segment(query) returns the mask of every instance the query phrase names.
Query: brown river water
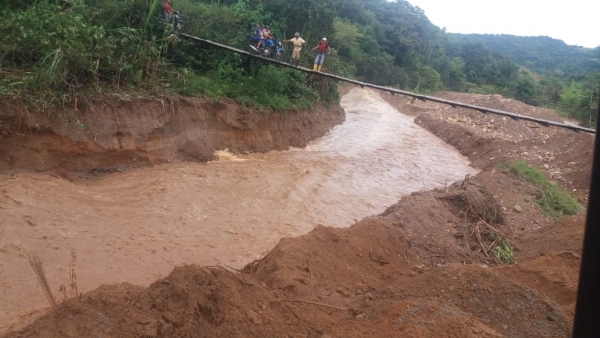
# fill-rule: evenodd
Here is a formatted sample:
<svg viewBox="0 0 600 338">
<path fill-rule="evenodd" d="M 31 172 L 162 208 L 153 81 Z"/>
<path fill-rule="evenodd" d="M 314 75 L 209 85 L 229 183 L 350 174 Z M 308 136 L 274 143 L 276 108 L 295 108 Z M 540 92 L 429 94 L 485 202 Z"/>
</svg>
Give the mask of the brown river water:
<svg viewBox="0 0 600 338">
<path fill-rule="evenodd" d="M 187 263 L 206 265 L 226 264 L 237 269 L 260 257 L 276 245 L 281 238 L 305 234 L 318 225 L 346 227 L 367 216 L 379 214 L 406 194 L 449 184 L 477 171 L 457 151 L 414 123 L 413 118 L 397 112 L 374 91 L 355 88 L 342 98 L 341 103 L 346 112 L 346 121 L 304 149 L 238 156 L 223 152 L 218 154 L 222 160 L 208 163 L 187 163 L 169 164 L 110 175 L 92 182 L 74 183 L 44 174 L 21 174 L 13 176 L 0 176 L 0 333 L 11 325 L 49 306 L 27 259 L 27 254 L 38 254 L 42 260 L 49 284 L 56 297 L 61 298 L 59 288 L 70 284 L 69 269 L 70 252 L 73 247 L 77 254 L 77 279 L 80 292 L 89 291 L 103 284 L 127 282 L 140 285 L 147 285 L 170 272 L 176 265 Z"/>
</svg>

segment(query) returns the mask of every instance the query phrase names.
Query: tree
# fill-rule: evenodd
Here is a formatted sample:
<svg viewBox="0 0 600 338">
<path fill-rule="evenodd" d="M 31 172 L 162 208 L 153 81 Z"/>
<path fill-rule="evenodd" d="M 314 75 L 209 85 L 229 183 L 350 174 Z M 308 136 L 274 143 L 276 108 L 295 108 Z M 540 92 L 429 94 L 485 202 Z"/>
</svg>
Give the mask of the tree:
<svg viewBox="0 0 600 338">
<path fill-rule="evenodd" d="M 336 48 L 339 54 L 350 58 L 354 57 L 356 58 L 360 57 L 360 48 L 359 41 L 363 36 L 358 27 L 347 21 L 339 19 L 336 19 L 333 24 L 334 28 L 334 32 L 331 46 Z"/>
</svg>

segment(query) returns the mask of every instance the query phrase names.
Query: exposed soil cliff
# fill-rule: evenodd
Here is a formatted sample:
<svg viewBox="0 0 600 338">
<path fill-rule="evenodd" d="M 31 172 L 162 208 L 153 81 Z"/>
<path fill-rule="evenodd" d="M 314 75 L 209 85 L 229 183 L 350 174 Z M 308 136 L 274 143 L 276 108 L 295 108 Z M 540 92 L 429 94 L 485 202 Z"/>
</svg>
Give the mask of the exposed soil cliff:
<svg viewBox="0 0 600 338">
<path fill-rule="evenodd" d="M 0 172 L 62 170 L 66 172 L 77 172 L 82 179 L 97 174 L 171 161 L 185 160 L 204 161 L 212 159 L 216 150 L 228 149 L 232 152 L 261 152 L 306 146 L 307 142 L 322 136 L 333 126 L 344 121 L 344 112 L 338 104 L 328 107 L 319 105 L 312 111 L 303 110 L 282 113 L 254 110 L 229 101 L 219 102 L 211 100 L 187 98 L 170 99 L 138 99 L 98 103 L 79 108 L 75 107 L 42 111 L 24 108 L 15 102 L 0 104 Z"/>
</svg>

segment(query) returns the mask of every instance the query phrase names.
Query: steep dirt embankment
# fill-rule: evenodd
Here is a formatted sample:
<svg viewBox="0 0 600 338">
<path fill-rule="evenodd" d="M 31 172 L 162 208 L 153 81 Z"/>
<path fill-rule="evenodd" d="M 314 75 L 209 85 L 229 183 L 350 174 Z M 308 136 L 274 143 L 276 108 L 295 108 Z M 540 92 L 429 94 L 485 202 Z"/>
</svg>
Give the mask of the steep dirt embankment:
<svg viewBox="0 0 600 338">
<path fill-rule="evenodd" d="M 337 104 L 330 107 L 318 106 L 312 111 L 303 111 L 280 113 L 268 111 L 260 112 L 229 101 L 220 102 L 202 99 L 177 98 L 173 99 L 139 99 L 99 103 L 83 108 L 68 108 L 48 111 L 28 110 L 14 102 L 0 105 L 0 172 L 23 171 L 35 171 L 39 172 L 62 169 L 66 172 L 80 171 L 79 176 L 86 179 L 90 174 L 115 171 L 175 160 L 192 160 L 205 161 L 213 158 L 215 150 L 229 149 L 233 152 L 260 152 L 306 146 L 307 142 L 322 136 L 333 126 L 345 120 L 342 108 Z"/>
<path fill-rule="evenodd" d="M 524 160 L 546 172 L 548 178 L 579 197 L 583 201 L 587 201 L 587 190 L 589 189 L 594 136 L 586 133 L 578 133 L 555 127 L 545 127 L 532 122 L 514 120 L 490 114 L 484 114 L 468 109 L 460 108 L 456 109 L 446 105 L 430 102 L 415 101 L 409 98 L 382 93 L 382 97 L 401 112 L 416 116 L 415 122 L 457 149 L 472 161 L 474 166 L 484 169 L 492 167 L 504 161 L 517 161 Z M 481 95 L 465 93 L 440 92 L 433 95 L 442 98 L 479 106 L 507 111 L 555 121 L 562 121 L 555 111 L 529 106 L 523 103 L 497 95 Z"/>
</svg>

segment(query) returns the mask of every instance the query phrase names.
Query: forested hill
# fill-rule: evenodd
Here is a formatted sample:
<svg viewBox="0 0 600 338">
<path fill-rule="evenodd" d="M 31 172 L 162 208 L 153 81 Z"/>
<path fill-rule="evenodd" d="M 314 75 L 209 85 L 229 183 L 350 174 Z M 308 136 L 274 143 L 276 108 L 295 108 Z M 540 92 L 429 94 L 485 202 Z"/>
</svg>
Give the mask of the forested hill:
<svg viewBox="0 0 600 338">
<path fill-rule="evenodd" d="M 546 36 L 528 37 L 509 35 L 483 34 L 463 34 L 451 33 L 450 35 L 454 36 L 463 43 L 481 43 L 495 53 L 508 55 L 521 65 L 540 73 L 559 72 L 569 73 L 574 77 L 583 77 L 591 71 L 600 71 L 600 46 L 594 49 L 577 46 L 568 45 L 561 40 L 551 38 Z"/>
<path fill-rule="evenodd" d="M 326 36 L 332 50 L 323 67 L 324 71 L 376 84 L 427 93 L 443 90 L 466 91 L 480 93 L 498 93 L 531 104 L 555 107 L 588 123 L 595 119 L 600 78 L 600 49 L 573 47 L 549 38 L 530 38 L 449 34 L 432 23 L 424 11 L 405 0 L 171 0 L 171 6 L 180 12 L 185 33 L 247 50 L 249 35 L 257 24 L 270 25 L 272 32 L 281 39 L 289 39 L 297 31 L 308 42 L 303 50 L 300 65 L 311 69 L 316 55 L 313 48 Z M 71 100 L 86 101 L 90 96 L 122 91 L 177 92 L 188 96 L 229 97 L 243 104 L 280 110 L 308 108 L 318 101 L 329 102 L 339 99 L 335 82 L 289 69 L 283 69 L 224 51 L 178 39 L 173 32 L 173 19 L 165 20 L 163 13 L 163 0 L 0 0 L 0 89 L 0 98 L 7 96 L 43 107 Z M 286 61 L 290 60 L 290 44 L 286 44 Z"/>
</svg>

